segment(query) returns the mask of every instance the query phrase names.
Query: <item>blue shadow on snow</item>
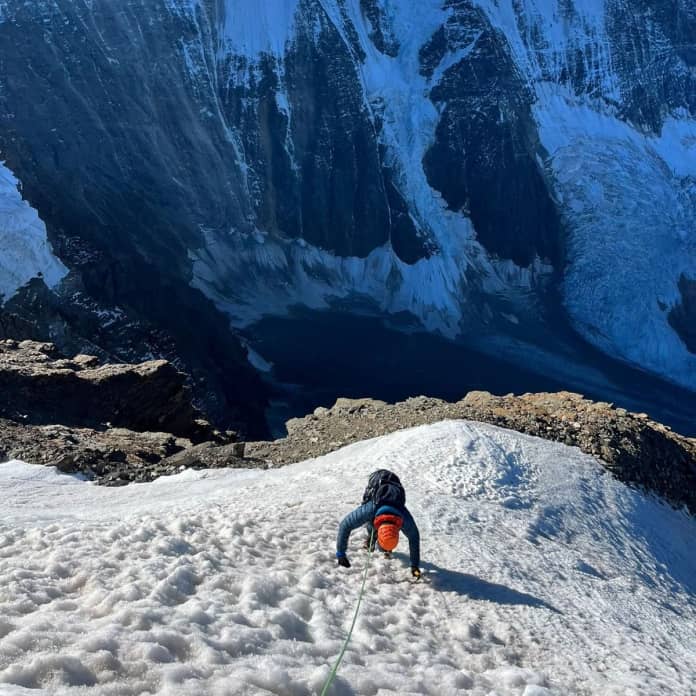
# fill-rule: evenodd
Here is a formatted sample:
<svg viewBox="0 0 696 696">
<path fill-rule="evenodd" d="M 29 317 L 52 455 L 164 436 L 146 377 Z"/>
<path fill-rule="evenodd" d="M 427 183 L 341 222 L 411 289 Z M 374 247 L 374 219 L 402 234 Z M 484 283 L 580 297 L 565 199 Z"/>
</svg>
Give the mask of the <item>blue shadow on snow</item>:
<svg viewBox="0 0 696 696">
<path fill-rule="evenodd" d="M 422 568 L 427 571 L 427 577 L 433 588 L 442 591 L 451 592 L 477 600 L 484 600 L 506 605 L 518 605 L 548 609 L 556 613 L 563 613 L 540 598 L 518 591 L 501 584 L 493 583 L 472 575 L 442 568 L 431 562 L 422 562 Z"/>
</svg>

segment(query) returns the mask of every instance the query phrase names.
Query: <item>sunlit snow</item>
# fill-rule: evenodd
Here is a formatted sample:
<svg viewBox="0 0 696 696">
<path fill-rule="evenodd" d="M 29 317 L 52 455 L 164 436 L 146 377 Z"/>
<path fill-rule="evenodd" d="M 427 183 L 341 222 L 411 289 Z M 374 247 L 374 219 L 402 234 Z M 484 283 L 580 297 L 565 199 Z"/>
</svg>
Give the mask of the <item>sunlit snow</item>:
<svg viewBox="0 0 696 696">
<path fill-rule="evenodd" d="M 471 694 L 475 696 L 540 696 L 578 694 L 635 696 L 688 694 L 696 680 L 696 523 L 690 517 L 615 481 L 596 461 L 574 449 L 480 424 L 449 422 L 401 432 L 348 447 L 325 457 L 276 470 L 188 472 L 152 483 L 107 490 L 43 468 L 15 462 L 0 464 L 0 693 L 7 696 L 50 695 L 306 695 L 319 693 L 349 627 L 366 558 L 359 532 L 350 541 L 351 570 L 337 569 L 333 554 L 338 521 L 359 502 L 368 473 L 379 466 L 393 469 L 405 482 L 408 504 L 421 530 L 423 565 L 429 583 L 410 584 L 404 547 L 390 562 L 376 556 L 368 574 L 366 599 L 332 694 Z"/>
</svg>

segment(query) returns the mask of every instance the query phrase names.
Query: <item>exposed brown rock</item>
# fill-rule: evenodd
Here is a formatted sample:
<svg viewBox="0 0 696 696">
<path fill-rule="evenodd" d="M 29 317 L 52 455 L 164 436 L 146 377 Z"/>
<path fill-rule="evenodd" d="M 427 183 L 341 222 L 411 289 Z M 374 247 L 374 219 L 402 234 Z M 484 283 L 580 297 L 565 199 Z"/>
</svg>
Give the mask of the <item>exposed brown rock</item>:
<svg viewBox="0 0 696 696">
<path fill-rule="evenodd" d="M 35 426 L 19 424 L 0 418 L 0 460 L 17 458 L 31 463 L 55 466 L 64 473 L 78 473 L 102 483 L 126 483 L 132 481 L 148 481 L 164 473 L 175 473 L 170 470 L 157 470 L 158 465 L 166 458 L 191 446 L 191 442 L 165 433 L 141 433 L 119 428 L 113 428 L 102 431 L 58 425 Z"/>
<path fill-rule="evenodd" d="M 3 340 L 0 346 L 0 417 L 35 425 L 56 423 L 79 427 L 102 427 L 107 425 L 139 431 L 167 432 L 199 442 L 214 439 L 214 430 L 192 404 L 190 391 L 185 384 L 186 377 L 167 361 L 159 360 L 134 365 L 126 364 L 99 365 L 96 357 L 79 355 L 71 359 L 62 358 L 53 344 L 28 341 Z"/>
<path fill-rule="evenodd" d="M 27 341 L 0 340 L 0 461 L 14 458 L 37 464 L 51 465 L 66 473 L 78 473 L 105 485 L 122 485 L 130 482 L 147 481 L 188 468 L 234 466 L 243 453 L 244 443 L 234 443 L 237 434 L 216 432 L 191 403 L 191 396 L 184 383 L 185 376 L 166 361 L 153 361 L 135 365 L 125 364 L 100 365 L 98 358 L 86 354 L 64 359 L 52 344 Z"/>
</svg>

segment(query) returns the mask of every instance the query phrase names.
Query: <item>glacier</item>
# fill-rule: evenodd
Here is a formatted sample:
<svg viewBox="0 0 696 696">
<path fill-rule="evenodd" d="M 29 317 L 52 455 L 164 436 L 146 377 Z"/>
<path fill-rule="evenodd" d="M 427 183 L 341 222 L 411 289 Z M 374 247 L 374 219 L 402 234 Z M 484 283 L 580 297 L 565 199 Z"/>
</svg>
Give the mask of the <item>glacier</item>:
<svg viewBox="0 0 696 696">
<path fill-rule="evenodd" d="M 696 278 L 696 122 L 671 119 L 665 123 L 661 137 L 641 134 L 620 121 L 579 105 L 575 106 L 562 94 L 546 98 L 544 112 L 539 114 L 542 137 L 548 144 L 557 193 L 567 212 L 569 261 L 563 284 L 564 302 L 575 325 L 587 339 L 609 354 L 617 349 L 626 360 L 693 387 L 696 373 L 696 359 L 669 324 L 669 310 L 681 301 L 677 283 L 682 276 Z"/>
<path fill-rule="evenodd" d="M 604 0 L 586 0 L 572 3 L 573 13 L 564 12 L 558 1 L 540 3 L 535 0 L 526 0 L 519 9 L 509 0 L 494 3 L 478 0 L 495 26 L 505 34 L 519 67 L 536 95 L 534 112 L 551 184 L 561 206 L 567 235 L 567 260 L 562 287 L 563 302 L 575 327 L 584 338 L 606 352 L 692 388 L 696 387 L 696 359 L 669 323 L 669 311 L 680 302 L 679 278 L 696 278 L 696 119 L 684 108 L 667 115 L 658 134 L 618 117 L 623 88 L 615 66 L 617 61 L 606 27 L 607 6 Z M 585 82 L 574 89 L 563 83 L 562 74 L 570 69 L 569 58 L 579 53 L 585 62 Z"/>
<path fill-rule="evenodd" d="M 696 359 L 669 323 L 669 313 L 680 301 L 679 278 L 696 278 L 695 196 L 696 119 L 684 108 L 668 112 L 658 134 L 620 114 L 627 79 L 618 72 L 619 48 L 609 32 L 610 9 L 603 0 L 546 3 L 476 0 L 469 11 L 481 11 L 506 43 L 517 69 L 533 95 L 533 114 L 539 132 L 539 165 L 557 202 L 566 238 L 561 298 L 572 324 L 581 336 L 604 352 L 689 387 L 696 388 Z M 193 266 L 193 284 L 214 299 L 239 327 L 270 313 L 284 314 L 293 304 L 325 309 L 337 298 L 368 296 L 382 312 L 412 312 L 426 329 L 454 338 L 473 330 L 482 313 L 473 306 L 476 292 L 505 298 L 513 307 L 551 278 L 554 270 L 548 260 L 537 257 L 527 268 L 487 253 L 466 210 L 451 210 L 426 177 L 423 161 L 433 141 L 440 114 L 429 93 L 447 71 L 475 50 L 480 31 L 469 44 L 446 53 L 431 75 L 423 75 L 420 55 L 424 45 L 452 16 L 457 4 L 431 0 L 412 5 L 388 0 L 377 1 L 381 22 L 398 43 L 398 51 L 384 52 L 373 41 L 375 29 L 359 1 L 290 4 L 274 15 L 269 0 L 252 4 L 236 3 L 225 24 L 225 50 L 259 62 L 267 53 L 281 66 L 296 25 L 322 9 L 357 59 L 365 110 L 378 127 L 378 140 L 415 226 L 437 251 L 413 264 L 403 264 L 388 243 L 363 258 L 338 256 L 302 241 L 278 241 L 261 228 L 254 234 L 234 230 L 206 234 L 206 247 L 189 253 Z M 293 110 L 281 81 L 276 97 L 289 120 Z M 249 29 L 255 38 L 233 40 L 235 27 Z M 247 19 L 257 15 L 262 18 L 252 32 Z M 268 277 L 271 266 L 279 277 Z"/>
<path fill-rule="evenodd" d="M 38 214 L 21 196 L 18 181 L 4 163 L 0 163 L 0 304 L 13 296 L 19 288 L 35 277 L 41 277 L 49 288 L 55 287 L 67 274 L 67 269 L 55 255 L 48 240 L 45 226 Z"/>
</svg>

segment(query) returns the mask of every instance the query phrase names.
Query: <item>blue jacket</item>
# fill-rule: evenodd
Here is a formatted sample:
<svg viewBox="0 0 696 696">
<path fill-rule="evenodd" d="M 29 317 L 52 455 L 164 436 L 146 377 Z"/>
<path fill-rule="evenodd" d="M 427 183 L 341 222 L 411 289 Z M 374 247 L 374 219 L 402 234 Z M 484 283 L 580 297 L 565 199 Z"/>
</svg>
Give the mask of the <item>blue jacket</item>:
<svg viewBox="0 0 696 696">
<path fill-rule="evenodd" d="M 420 542 L 419 531 L 411 514 L 405 507 L 400 510 L 390 506 L 381 506 L 377 510 L 374 501 L 369 501 L 354 510 L 345 517 L 340 524 L 337 539 L 337 555 L 345 555 L 351 532 L 362 525 L 371 524 L 377 515 L 386 514 L 392 514 L 399 515 L 403 520 L 403 525 L 401 530 L 405 534 L 409 541 L 410 561 L 411 567 L 420 567 Z"/>
</svg>

